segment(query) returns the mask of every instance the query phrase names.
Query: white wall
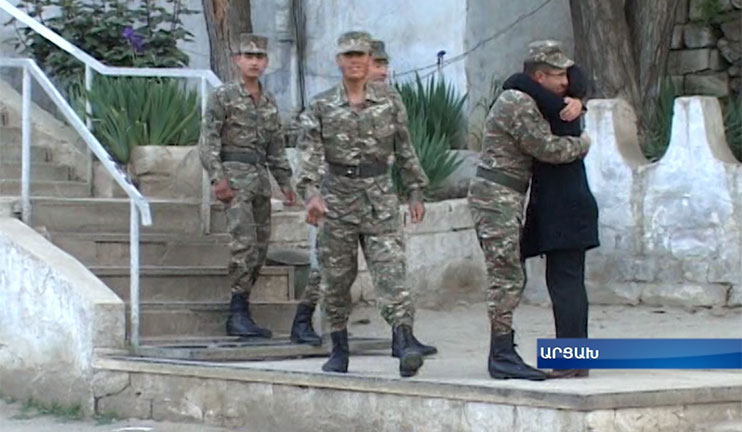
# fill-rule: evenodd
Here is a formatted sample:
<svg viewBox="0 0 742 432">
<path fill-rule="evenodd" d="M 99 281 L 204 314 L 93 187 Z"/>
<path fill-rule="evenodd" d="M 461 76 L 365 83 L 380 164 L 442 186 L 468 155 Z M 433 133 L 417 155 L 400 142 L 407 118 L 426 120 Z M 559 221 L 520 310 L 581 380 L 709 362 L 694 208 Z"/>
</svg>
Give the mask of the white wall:
<svg viewBox="0 0 742 432">
<path fill-rule="evenodd" d="M 0 343 L 0 395 L 22 399 L 31 398 L 47 403 L 56 402 L 64 406 L 81 405 L 86 412 L 91 412 L 93 400 L 90 385 L 93 376 L 92 365 L 95 348 L 124 348 L 124 303 L 80 263 L 53 245 L 32 229 L 16 219 L 6 217 L 0 219 Z"/>
<path fill-rule="evenodd" d="M 345 31 L 362 30 L 370 32 L 374 38 L 386 41 L 387 51 L 390 55 L 393 72 L 400 73 L 435 63 L 438 50 L 446 50 L 448 58 L 464 51 L 464 37 L 466 22 L 466 2 L 459 0 L 440 0 L 436 1 L 416 0 L 403 1 L 391 0 L 378 0 L 371 3 L 363 0 L 310 0 L 306 2 L 308 39 L 307 67 L 309 71 L 308 88 L 310 95 L 319 92 L 336 83 L 339 76 L 335 62 L 334 50 L 338 36 Z M 467 89 L 463 63 L 459 63 L 445 70 L 445 77 L 454 82 L 463 93 Z M 413 74 L 404 78 L 414 78 Z M 432 70 L 427 68 L 423 73 Z"/>
</svg>

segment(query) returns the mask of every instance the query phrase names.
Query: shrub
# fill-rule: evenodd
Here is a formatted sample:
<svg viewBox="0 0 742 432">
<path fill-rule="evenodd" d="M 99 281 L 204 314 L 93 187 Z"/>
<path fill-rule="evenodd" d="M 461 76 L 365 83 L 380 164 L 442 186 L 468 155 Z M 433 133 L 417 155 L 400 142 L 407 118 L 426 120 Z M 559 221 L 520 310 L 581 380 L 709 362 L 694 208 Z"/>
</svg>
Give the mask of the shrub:
<svg viewBox="0 0 742 432">
<path fill-rule="evenodd" d="M 183 27 L 181 16 L 196 13 L 183 5 L 181 0 L 165 0 L 164 6 L 149 0 L 136 1 L 118 0 L 20 0 L 19 7 L 48 27 L 95 58 L 110 66 L 153 67 L 179 67 L 188 66 L 189 57 L 177 47 L 178 41 L 192 41 L 192 34 Z M 45 71 L 58 81 L 65 90 L 71 81 L 79 80 L 84 66 L 79 61 L 49 42 L 29 27 L 20 27 L 15 42 L 16 48 L 35 59 Z M 7 23 L 17 24 L 16 20 Z"/>
<path fill-rule="evenodd" d="M 447 178 L 460 166 L 463 161 L 456 152 L 451 152 L 447 137 L 438 130 L 434 130 L 431 135 L 428 129 L 428 120 L 422 115 L 418 114 L 410 117 L 409 127 L 412 143 L 421 165 L 429 180 L 429 184 L 425 195 L 429 197 L 439 189 L 443 181 Z M 399 196 L 406 196 L 407 192 L 402 183 L 399 169 L 395 166 L 393 170 L 393 179 Z"/>
<path fill-rule="evenodd" d="M 466 126 L 464 112 L 464 106 L 467 95 L 459 96 L 454 86 L 442 80 L 436 80 L 435 76 L 431 77 L 427 83 L 423 83 L 421 77 L 417 76 L 414 81 L 395 85 L 411 118 L 416 117 L 424 118 L 428 136 L 432 136 L 438 131 L 447 138 L 450 148 L 458 148 L 465 147 L 465 132 Z"/>
<path fill-rule="evenodd" d="M 198 142 L 200 130 L 200 108 L 198 94 L 193 90 L 187 90 L 183 84 L 173 79 L 126 78 L 98 77 L 95 81 L 89 95 L 92 110 L 93 132 L 114 158 L 121 163 L 127 163 L 131 152 L 136 145 L 192 145 Z"/>
</svg>

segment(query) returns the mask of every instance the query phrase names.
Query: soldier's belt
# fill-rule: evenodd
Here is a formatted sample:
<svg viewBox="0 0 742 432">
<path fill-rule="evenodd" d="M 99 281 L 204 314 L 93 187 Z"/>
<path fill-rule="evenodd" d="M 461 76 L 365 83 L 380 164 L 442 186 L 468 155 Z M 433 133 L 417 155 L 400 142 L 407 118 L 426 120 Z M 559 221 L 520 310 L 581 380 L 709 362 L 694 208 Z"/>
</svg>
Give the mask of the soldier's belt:
<svg viewBox="0 0 742 432">
<path fill-rule="evenodd" d="M 521 193 L 525 194 L 528 188 L 528 183 L 506 174 L 498 170 L 487 169 L 480 166 L 477 169 L 476 176 L 509 188 Z"/>
<path fill-rule="evenodd" d="M 328 163 L 329 168 L 329 172 L 335 175 L 353 178 L 365 178 L 379 176 L 385 174 L 388 169 L 388 165 L 384 163 L 379 162 L 377 163 L 369 163 L 352 166 L 332 163 Z"/>
<path fill-rule="evenodd" d="M 256 153 L 252 152 L 232 151 L 221 151 L 220 155 L 223 162 L 239 162 L 248 164 L 261 165 L 265 165 L 265 157 Z"/>
</svg>

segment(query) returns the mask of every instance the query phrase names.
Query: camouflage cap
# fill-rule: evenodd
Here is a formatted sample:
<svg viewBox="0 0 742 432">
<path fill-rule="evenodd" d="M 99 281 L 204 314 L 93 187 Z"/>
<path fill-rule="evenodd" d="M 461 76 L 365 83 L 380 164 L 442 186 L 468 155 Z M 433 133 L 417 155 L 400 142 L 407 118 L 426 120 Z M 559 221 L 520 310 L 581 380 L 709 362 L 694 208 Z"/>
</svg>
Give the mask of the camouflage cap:
<svg viewBox="0 0 742 432">
<path fill-rule="evenodd" d="M 385 60 L 389 61 L 389 56 L 385 50 L 385 45 L 383 41 L 377 40 L 371 40 L 371 55 L 376 59 Z"/>
<path fill-rule="evenodd" d="M 239 46 L 237 50 L 232 53 L 236 54 L 267 54 L 268 39 L 266 37 L 248 33 L 242 33 L 240 36 Z"/>
<path fill-rule="evenodd" d="M 563 50 L 561 42 L 554 40 L 542 40 L 530 43 L 528 47 L 529 51 L 527 61 L 542 63 L 545 63 L 556 68 L 562 69 L 566 69 L 572 66 L 574 62 L 566 56 Z"/>
<path fill-rule="evenodd" d="M 337 55 L 350 52 L 360 52 L 371 53 L 371 37 L 369 33 L 360 31 L 353 31 L 342 34 L 338 39 Z"/>
</svg>

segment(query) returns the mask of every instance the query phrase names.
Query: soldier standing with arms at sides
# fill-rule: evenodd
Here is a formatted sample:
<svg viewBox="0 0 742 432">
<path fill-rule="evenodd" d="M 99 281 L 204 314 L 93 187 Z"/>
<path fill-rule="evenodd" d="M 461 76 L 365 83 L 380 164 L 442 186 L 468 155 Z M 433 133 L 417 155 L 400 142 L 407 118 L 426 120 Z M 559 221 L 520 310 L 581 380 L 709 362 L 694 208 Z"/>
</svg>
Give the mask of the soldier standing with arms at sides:
<svg viewBox="0 0 742 432">
<path fill-rule="evenodd" d="M 328 372 L 347 372 L 349 359 L 347 323 L 352 308 L 350 288 L 357 275 L 357 252 L 360 242 L 377 292 L 377 303 L 383 318 L 391 325 L 399 358 L 400 376 L 407 377 L 415 375 L 423 362 L 422 352 L 413 344 L 412 330 L 414 310 L 410 293 L 405 285 L 406 267 L 399 215 L 399 204 L 390 175 L 390 167 L 393 160 L 400 167 L 404 183 L 410 191 L 410 211 L 413 223 L 419 223 L 425 217 L 421 191 L 429 183 L 418 161 L 410 141 L 405 108 L 378 84 L 367 82 L 370 63 L 370 34 L 363 32 L 348 32 L 339 37 L 336 60 L 343 76 L 342 83 L 316 96 L 301 118 L 303 131 L 301 140 L 305 149 L 297 178 L 297 187 L 306 202 L 308 223 L 316 225 L 322 220 L 319 243 L 322 279 L 326 286 L 325 307 L 331 330 L 332 352 L 322 369 Z M 324 160 L 328 172 L 323 177 L 319 169 Z"/>
<path fill-rule="evenodd" d="M 487 301 L 491 330 L 491 344 L 488 362 L 488 370 L 491 377 L 497 379 L 518 379 L 541 380 L 547 378 L 543 372 L 526 364 L 515 350 L 512 322 L 513 312 L 520 300 L 525 281 L 520 249 L 524 199 L 532 173 L 533 159 L 554 164 L 570 162 L 584 156 L 589 148 L 589 139 L 584 135 L 578 137 L 553 135 L 548 122 L 540 112 L 534 99 L 525 92 L 512 89 L 502 92 L 492 107 L 485 122 L 485 139 L 477 174 L 470 184 L 468 200 L 479 242 L 485 257 L 488 279 Z M 561 50 L 559 46 L 548 43 L 534 43 L 529 46 L 529 54 L 525 64 L 527 73 L 541 86 L 556 93 L 561 92 L 567 86 L 567 70 L 573 63 Z"/>
<path fill-rule="evenodd" d="M 227 228 L 231 236 L 230 243 L 231 258 L 229 268 L 231 289 L 230 314 L 226 323 L 226 333 L 233 336 L 270 338 L 272 334 L 270 330 L 258 326 L 252 318 L 249 306 L 250 293 L 265 261 L 271 228 L 271 191 L 268 168 L 275 177 L 285 196 L 287 205 L 293 205 L 295 195 L 290 183 L 291 171 L 286 156 L 279 114 L 274 97 L 262 87 L 259 78 L 268 66 L 267 38 L 252 34 L 241 34 L 239 48 L 231 57 L 241 72 L 241 80 L 227 83 L 215 90 L 209 99 L 206 113 L 203 119 L 199 152 L 202 163 L 208 173 L 217 199 L 226 205 Z"/>
</svg>

